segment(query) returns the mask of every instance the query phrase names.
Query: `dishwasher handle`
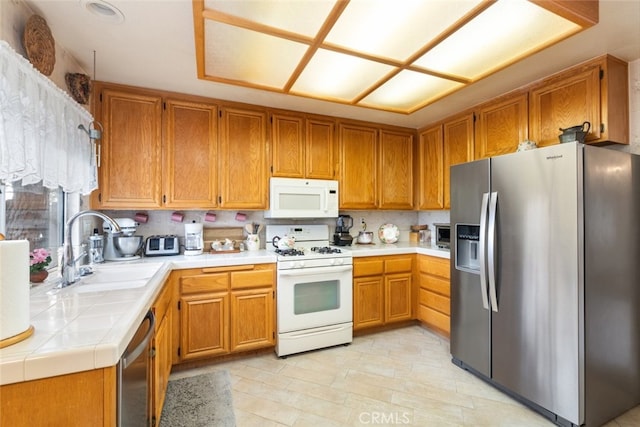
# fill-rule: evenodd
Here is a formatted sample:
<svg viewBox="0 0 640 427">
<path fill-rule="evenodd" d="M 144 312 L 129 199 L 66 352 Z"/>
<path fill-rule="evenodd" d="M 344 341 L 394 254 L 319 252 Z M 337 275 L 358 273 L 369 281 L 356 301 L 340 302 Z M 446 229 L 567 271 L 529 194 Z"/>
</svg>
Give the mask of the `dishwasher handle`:
<svg viewBox="0 0 640 427">
<path fill-rule="evenodd" d="M 149 321 L 149 325 L 148 329 L 140 343 L 134 348 L 130 351 L 124 353 L 121 359 L 122 368 L 125 369 L 138 358 L 138 357 L 145 349 L 152 338 L 155 327 L 155 317 L 152 311 L 150 309 L 145 316 L 143 322 L 148 319 Z"/>
</svg>

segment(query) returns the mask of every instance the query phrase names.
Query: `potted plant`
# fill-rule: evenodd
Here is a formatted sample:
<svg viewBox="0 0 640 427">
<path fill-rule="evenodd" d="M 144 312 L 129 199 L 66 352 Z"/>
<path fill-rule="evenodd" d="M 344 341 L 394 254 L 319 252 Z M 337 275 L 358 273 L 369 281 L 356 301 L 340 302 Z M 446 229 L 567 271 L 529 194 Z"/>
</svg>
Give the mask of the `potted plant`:
<svg viewBox="0 0 640 427">
<path fill-rule="evenodd" d="M 39 283 L 44 281 L 48 276 L 47 266 L 50 264 L 51 260 L 50 252 L 46 249 L 42 248 L 38 248 L 33 250 L 30 254 L 30 281 L 34 283 Z"/>
</svg>

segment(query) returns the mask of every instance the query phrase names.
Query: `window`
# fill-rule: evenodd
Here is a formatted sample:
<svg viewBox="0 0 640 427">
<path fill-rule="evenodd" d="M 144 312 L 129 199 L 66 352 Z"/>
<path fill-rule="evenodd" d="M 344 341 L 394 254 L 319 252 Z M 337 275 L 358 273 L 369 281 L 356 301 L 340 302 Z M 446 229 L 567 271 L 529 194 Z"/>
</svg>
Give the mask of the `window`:
<svg viewBox="0 0 640 427">
<path fill-rule="evenodd" d="M 27 239 L 30 243 L 30 250 L 43 247 L 49 250 L 52 255 L 52 263 L 48 266 L 51 268 L 57 266 L 57 248 L 61 246 L 63 241 L 64 217 L 64 194 L 61 189 L 53 190 L 43 187 L 41 183 L 22 187 L 18 182 L 4 184 L 0 183 L 0 231 L 9 239 Z"/>
</svg>

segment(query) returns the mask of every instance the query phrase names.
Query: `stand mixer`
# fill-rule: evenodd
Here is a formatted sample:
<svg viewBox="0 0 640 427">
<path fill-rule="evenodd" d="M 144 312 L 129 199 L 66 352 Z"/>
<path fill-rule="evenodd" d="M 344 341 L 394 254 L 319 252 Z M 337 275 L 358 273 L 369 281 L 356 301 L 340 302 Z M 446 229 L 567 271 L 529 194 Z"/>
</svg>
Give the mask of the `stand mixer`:
<svg viewBox="0 0 640 427">
<path fill-rule="evenodd" d="M 116 261 L 131 260 L 141 258 L 136 253 L 140 248 L 142 244 L 142 236 L 134 236 L 137 229 L 138 223 L 129 218 L 116 218 L 114 219 L 121 229 L 121 233 L 114 233 L 110 224 L 106 220 L 103 224 L 103 230 L 105 233 L 105 239 L 103 257 L 105 261 Z M 139 241 L 136 248 L 135 243 L 126 247 L 118 244 L 119 237 L 134 238 L 138 238 Z"/>
<path fill-rule="evenodd" d="M 353 239 L 349 232 L 353 225 L 353 220 L 351 216 L 347 215 L 339 215 L 337 219 L 337 223 L 336 228 L 334 235 L 334 244 L 338 246 L 351 246 Z"/>
</svg>

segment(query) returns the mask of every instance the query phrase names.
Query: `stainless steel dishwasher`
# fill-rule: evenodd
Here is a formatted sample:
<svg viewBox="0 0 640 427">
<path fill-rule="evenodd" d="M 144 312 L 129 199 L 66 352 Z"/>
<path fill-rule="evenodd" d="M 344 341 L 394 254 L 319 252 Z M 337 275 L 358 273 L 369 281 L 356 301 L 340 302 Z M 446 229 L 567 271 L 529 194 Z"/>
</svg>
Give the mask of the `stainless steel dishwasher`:
<svg viewBox="0 0 640 427">
<path fill-rule="evenodd" d="M 117 365 L 117 426 L 122 427 L 135 427 L 150 426 L 149 412 L 150 396 L 149 384 L 150 374 L 150 345 L 154 330 L 155 322 L 155 317 L 151 309 L 145 316 Z"/>
</svg>

